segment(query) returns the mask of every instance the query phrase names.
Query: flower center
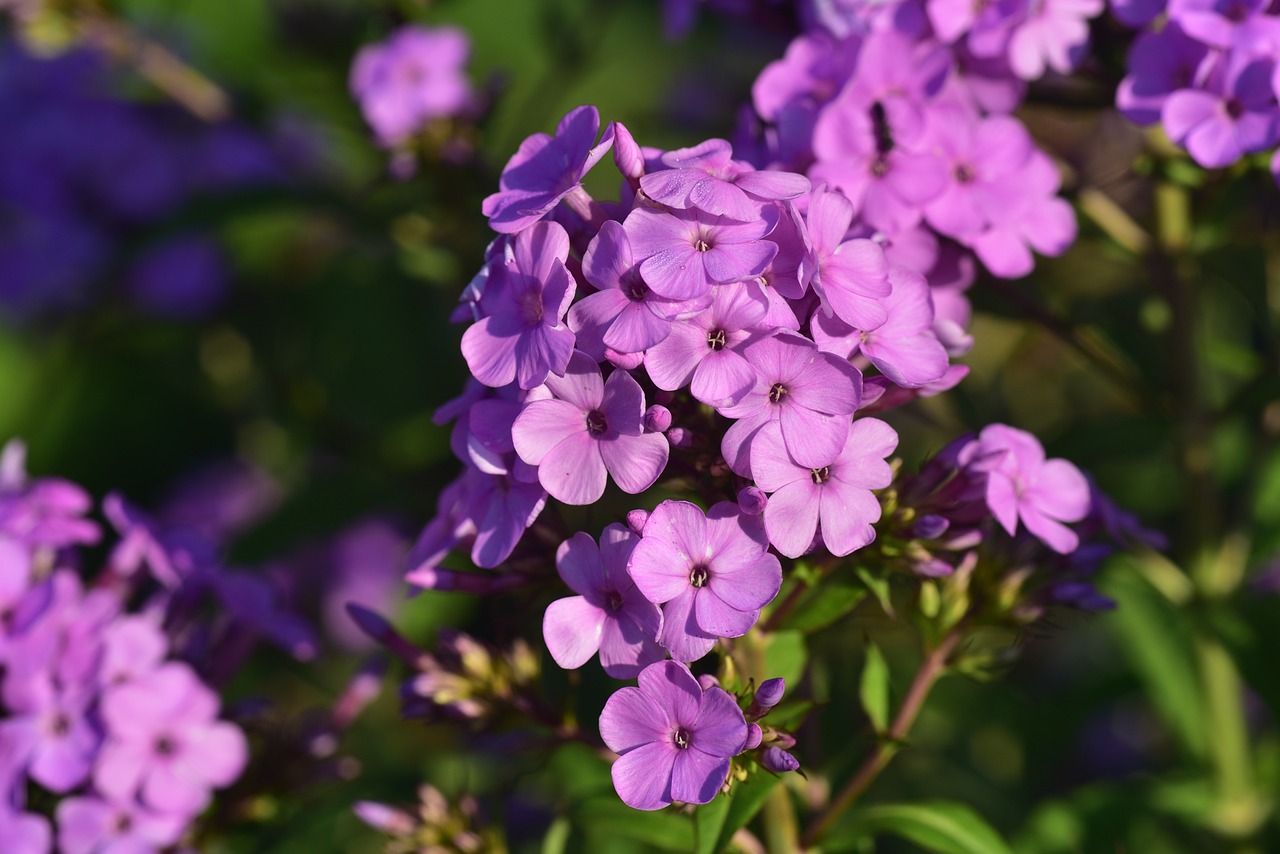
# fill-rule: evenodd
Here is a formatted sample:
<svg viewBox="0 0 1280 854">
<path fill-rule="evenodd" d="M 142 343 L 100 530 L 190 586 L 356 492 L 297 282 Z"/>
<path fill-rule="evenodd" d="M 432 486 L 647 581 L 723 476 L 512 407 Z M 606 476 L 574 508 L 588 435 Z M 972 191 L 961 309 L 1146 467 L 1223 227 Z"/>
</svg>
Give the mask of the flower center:
<svg viewBox="0 0 1280 854">
<path fill-rule="evenodd" d="M 1232 97 L 1225 100 L 1224 105 L 1224 109 L 1228 117 L 1232 119 L 1238 119 L 1244 114 L 1245 110 L 1244 106 L 1239 99 Z"/>
<path fill-rule="evenodd" d="M 710 350 L 715 351 L 723 350 L 727 344 L 727 337 L 726 332 L 722 329 L 713 329 L 707 331 L 707 345 Z"/>
<path fill-rule="evenodd" d="M 598 436 L 604 433 L 608 430 L 607 420 L 604 414 L 598 410 L 590 410 L 586 416 L 586 424 L 589 435 Z"/>
<path fill-rule="evenodd" d="M 975 176 L 972 168 L 969 164 L 963 163 L 955 165 L 953 174 L 957 182 L 964 184 L 972 182 Z"/>
<path fill-rule="evenodd" d="M 694 242 L 693 246 L 695 250 L 701 253 L 704 253 L 708 251 L 712 248 L 711 244 L 703 237 L 698 237 Z"/>
<path fill-rule="evenodd" d="M 637 302 L 643 301 L 650 291 L 647 285 L 637 272 L 624 277 L 621 290 L 630 300 Z"/>
<path fill-rule="evenodd" d="M 818 485 L 822 484 L 830 478 L 829 466 L 824 466 L 820 468 L 811 469 L 811 477 L 813 482 Z"/>
<path fill-rule="evenodd" d="M 112 829 L 116 834 L 121 835 L 127 834 L 132 828 L 133 822 L 131 816 L 125 813 L 118 813 L 113 818 L 111 824 Z"/>
<path fill-rule="evenodd" d="M 622 609 L 624 602 L 622 595 L 616 591 L 609 591 L 606 597 L 606 602 L 607 606 L 611 612 L 616 612 Z"/>
<path fill-rule="evenodd" d="M 889 165 L 885 157 L 881 156 L 876 158 L 872 163 L 870 169 L 872 177 L 877 178 L 882 178 L 889 173 Z"/>
<path fill-rule="evenodd" d="M 703 588 L 708 582 L 710 573 L 708 568 L 705 565 L 699 564 L 692 568 L 689 578 L 691 586 L 697 589 Z"/>
<path fill-rule="evenodd" d="M 1224 12 L 1224 17 L 1234 23 L 1241 23 L 1249 17 L 1249 5 L 1241 2 L 1230 4 Z"/>
<path fill-rule="evenodd" d="M 783 397 L 788 394 L 788 390 L 782 383 L 774 383 L 771 387 L 768 393 L 768 397 L 769 401 L 776 404 L 781 402 Z"/>
<path fill-rule="evenodd" d="M 172 756 L 176 751 L 176 746 L 173 740 L 167 735 L 161 735 L 156 740 L 154 744 L 154 749 L 157 754 L 165 757 Z"/>
<path fill-rule="evenodd" d="M 66 715 L 62 713 L 57 713 L 52 719 L 49 726 L 51 734 L 58 738 L 63 737 L 67 735 L 71 729 L 71 725 L 70 721 Z"/>
<path fill-rule="evenodd" d="M 678 749 L 688 749 L 690 745 L 690 733 L 682 727 L 677 729 L 673 736 L 673 742 Z"/>
<path fill-rule="evenodd" d="M 544 307 L 541 293 L 535 289 L 531 289 L 518 298 L 521 315 L 525 322 L 531 325 L 541 324 L 544 313 Z"/>
</svg>

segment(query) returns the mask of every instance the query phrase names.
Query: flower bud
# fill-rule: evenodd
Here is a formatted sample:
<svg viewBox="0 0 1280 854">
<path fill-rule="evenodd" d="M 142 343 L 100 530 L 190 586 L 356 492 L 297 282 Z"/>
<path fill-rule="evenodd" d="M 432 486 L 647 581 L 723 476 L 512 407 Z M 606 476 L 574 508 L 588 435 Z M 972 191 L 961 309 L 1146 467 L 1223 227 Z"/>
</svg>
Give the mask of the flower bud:
<svg viewBox="0 0 1280 854">
<path fill-rule="evenodd" d="M 932 514 L 927 514 L 920 517 L 913 526 L 913 535 L 918 538 L 928 540 L 936 539 L 946 532 L 950 525 L 949 521 L 940 515 Z"/>
<path fill-rule="evenodd" d="M 781 701 L 785 691 L 785 681 L 780 676 L 763 681 L 758 688 L 747 712 L 747 717 L 763 717 Z"/>
<path fill-rule="evenodd" d="M 670 411 L 664 406 L 656 404 L 649 407 L 644 416 L 644 427 L 647 432 L 658 433 L 666 432 L 671 427 L 672 419 Z"/>
<path fill-rule="evenodd" d="M 763 513 L 767 504 L 767 497 L 762 490 L 754 486 L 748 486 L 738 492 L 737 501 L 740 511 L 746 515 L 757 516 Z"/>
<path fill-rule="evenodd" d="M 713 687 L 720 687 L 719 681 L 713 674 L 702 674 L 697 677 L 699 683 L 704 691 Z"/>
<path fill-rule="evenodd" d="M 672 447 L 679 449 L 687 449 L 693 446 L 693 432 L 685 428 L 675 427 L 667 431 L 667 438 Z"/>
<path fill-rule="evenodd" d="M 795 746 L 796 742 L 794 736 L 788 733 L 773 731 L 771 740 L 772 744 L 782 749 L 789 749 Z"/>
<path fill-rule="evenodd" d="M 406 836 L 414 832 L 416 823 L 412 816 L 402 810 L 380 803 L 369 801 L 357 801 L 353 807 L 356 816 L 366 824 L 391 836 Z"/>
<path fill-rule="evenodd" d="M 775 746 L 771 746 L 765 749 L 761 758 L 761 763 L 766 769 L 775 773 L 783 773 L 795 771 L 800 767 L 800 763 L 789 753 Z"/>
<path fill-rule="evenodd" d="M 613 122 L 614 137 L 613 158 L 618 170 L 622 175 L 633 187 L 638 186 L 639 180 L 645 173 L 645 159 L 642 151 L 627 128 L 620 122 Z"/>
<path fill-rule="evenodd" d="M 753 750 L 759 746 L 763 737 L 762 729 L 756 723 L 748 723 L 748 735 L 746 743 L 743 749 L 745 751 Z"/>
<path fill-rule="evenodd" d="M 632 531 L 638 535 L 642 535 L 643 529 L 649 517 L 649 512 L 642 509 L 636 509 L 628 512 L 626 517 L 627 525 Z"/>
</svg>

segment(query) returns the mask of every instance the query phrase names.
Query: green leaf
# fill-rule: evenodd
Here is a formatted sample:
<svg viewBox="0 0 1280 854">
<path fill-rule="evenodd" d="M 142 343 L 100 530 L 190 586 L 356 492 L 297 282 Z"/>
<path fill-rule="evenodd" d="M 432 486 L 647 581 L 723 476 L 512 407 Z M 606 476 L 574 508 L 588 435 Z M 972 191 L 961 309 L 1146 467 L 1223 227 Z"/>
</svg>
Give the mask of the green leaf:
<svg viewBox="0 0 1280 854">
<path fill-rule="evenodd" d="M 889 579 L 875 576 L 865 568 L 859 567 L 856 571 L 857 575 L 876 598 L 886 614 L 891 617 L 895 616 L 890 594 Z"/>
<path fill-rule="evenodd" d="M 765 670 L 769 678 L 778 677 L 784 678 L 788 686 L 798 685 L 803 675 L 807 658 L 804 635 L 798 631 L 787 630 L 774 633 L 770 635 L 764 652 Z"/>
<path fill-rule="evenodd" d="M 552 823 L 543 841 L 541 854 L 564 854 L 569 839 L 572 831 L 572 826 L 566 818 L 561 816 Z"/>
<path fill-rule="evenodd" d="M 718 852 L 724 849 L 737 831 L 748 824 L 762 809 L 770 794 L 781 781 L 781 776 L 761 772 L 755 774 L 746 781 L 735 785 L 727 798 L 720 799 L 728 802 L 728 808 L 714 848 L 706 850 Z"/>
<path fill-rule="evenodd" d="M 1116 600 L 1119 607 L 1105 619 L 1143 682 L 1152 701 L 1189 753 L 1197 757 L 1204 757 L 1206 748 L 1205 716 L 1200 688 L 1195 669 L 1191 632 L 1184 615 L 1175 608 L 1125 560 L 1117 559 L 1111 563 L 1101 586 L 1102 591 Z"/>
<path fill-rule="evenodd" d="M 586 828 L 644 843 L 665 850 L 685 853 L 694 850 L 694 824 L 687 818 L 674 812 L 665 811 L 653 812 L 635 810 L 625 805 L 614 796 L 586 800 L 574 810 L 575 822 Z"/>
<path fill-rule="evenodd" d="M 694 828 L 697 854 L 716 854 L 720 849 L 719 842 L 730 805 L 729 797 L 721 795 L 709 803 L 696 808 L 694 815 Z"/>
<path fill-rule="evenodd" d="M 809 633 L 822 629 L 849 614 L 866 596 L 868 591 L 864 586 L 850 580 L 830 579 L 825 582 L 810 588 L 782 623 L 783 627 Z"/>
<path fill-rule="evenodd" d="M 930 802 L 914 804 L 880 805 L 866 808 L 855 813 L 832 834 L 833 841 L 823 847 L 829 852 L 853 850 L 862 838 L 886 833 L 901 837 L 937 854 L 1014 854 L 1009 845 L 986 821 L 967 805 L 951 802 Z"/>
<path fill-rule="evenodd" d="M 860 695 L 862 705 L 877 733 L 885 733 L 889 722 L 889 706 L 890 676 L 888 667 L 882 654 L 874 643 L 868 643 L 866 649 L 866 658 L 861 678 Z"/>
</svg>

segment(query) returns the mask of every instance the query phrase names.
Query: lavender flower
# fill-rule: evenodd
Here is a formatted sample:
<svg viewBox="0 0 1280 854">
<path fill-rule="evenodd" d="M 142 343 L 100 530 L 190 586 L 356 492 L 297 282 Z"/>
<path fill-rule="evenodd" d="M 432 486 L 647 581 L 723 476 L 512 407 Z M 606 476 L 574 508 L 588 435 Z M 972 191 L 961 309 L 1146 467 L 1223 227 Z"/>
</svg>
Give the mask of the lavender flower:
<svg viewBox="0 0 1280 854">
<path fill-rule="evenodd" d="M 122 854 L 127 851 L 142 854 L 158 851 L 174 844 L 181 838 L 189 818 L 181 813 L 152 812 L 133 801 L 111 801 L 92 796 L 68 798 L 60 802 L 56 811 L 59 850 L 67 854 Z"/>
<path fill-rule="evenodd" d="M 649 665 L 640 675 L 638 687 L 623 687 L 608 700 L 600 717 L 600 733 L 606 744 L 621 756 L 611 768 L 615 787 L 622 800 L 635 809 L 656 810 L 675 802 L 706 804 L 714 798 L 729 775 L 730 759 L 744 748 L 749 734 L 743 713 L 730 696 L 718 687 L 703 688 L 685 665 L 670 660 Z"/>
<path fill-rule="evenodd" d="M 760 517 L 742 515 L 735 504 L 724 501 L 705 513 L 694 504 L 683 501 L 663 501 L 646 521 L 642 538 L 628 562 L 628 570 L 642 594 L 653 603 L 665 604 L 660 641 L 678 661 L 694 661 L 709 652 L 718 637 L 737 637 L 746 633 L 757 621 L 760 609 L 776 596 L 782 580 L 779 560 L 769 553 Z"/>
<path fill-rule="evenodd" d="M 640 259 L 640 272 L 649 287 L 662 296 L 675 300 L 690 300 L 704 298 L 716 284 L 736 282 L 759 276 L 778 252 L 776 244 L 764 239 L 777 224 L 778 214 L 772 205 L 761 205 L 758 213 L 746 221 L 710 214 L 694 209 L 665 212 L 643 207 L 637 208 L 625 219 L 624 226 L 635 256 Z"/>
<path fill-rule="evenodd" d="M 664 658 L 666 654 L 657 642 L 662 622 L 662 610 L 642 596 L 627 571 L 627 563 L 640 538 L 621 525 L 611 524 L 604 529 L 598 547 L 589 535 L 579 532 L 562 544 L 557 551 L 556 566 L 562 580 L 580 595 L 557 600 L 548 607 L 543 620 L 543 635 L 551 655 L 563 669 L 577 669 L 598 652 L 606 673 L 617 679 L 635 678 L 643 668 Z"/>
<path fill-rule="evenodd" d="M 1045 459 L 1043 448 L 1031 433 L 994 423 L 983 429 L 979 437 L 981 451 L 986 454 L 1003 453 L 988 474 L 986 500 L 991 512 L 1010 535 L 1016 533 L 1019 520 L 1038 538 L 1056 552 L 1066 554 L 1075 550 L 1079 542 L 1079 537 L 1062 523 L 1079 521 L 1088 514 L 1090 506 L 1090 490 L 1087 480 L 1075 466 L 1063 459 Z"/>
</svg>

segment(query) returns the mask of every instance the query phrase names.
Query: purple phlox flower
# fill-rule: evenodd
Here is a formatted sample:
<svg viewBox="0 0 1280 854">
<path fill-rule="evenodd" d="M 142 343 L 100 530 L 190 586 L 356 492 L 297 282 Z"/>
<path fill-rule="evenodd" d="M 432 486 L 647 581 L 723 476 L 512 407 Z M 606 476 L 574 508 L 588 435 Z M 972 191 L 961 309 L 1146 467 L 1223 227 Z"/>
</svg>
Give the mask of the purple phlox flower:
<svg viewBox="0 0 1280 854">
<path fill-rule="evenodd" d="M 934 319 L 933 332 L 945 349 L 949 357 L 962 357 L 970 351 L 974 342 L 973 336 L 967 330 L 971 321 L 972 311 L 971 305 L 962 288 L 944 287 L 931 287 L 930 291 L 934 309 Z"/>
<path fill-rule="evenodd" d="M 627 371 L 617 369 L 603 382 L 598 364 L 583 352 L 575 350 L 563 377 L 547 377 L 547 387 L 556 397 L 527 404 L 511 428 L 515 449 L 526 463 L 537 466 L 539 482 L 554 497 L 566 503 L 579 505 L 595 503 L 602 496 L 609 474 L 624 492 L 636 494 L 651 486 L 666 466 L 669 450 L 665 435 L 644 431 L 645 404 L 643 390 Z"/>
<path fill-rule="evenodd" d="M 1168 0 L 1111 0 L 1109 7 L 1112 14 L 1124 25 L 1133 29 L 1144 27 L 1165 10 Z"/>
<path fill-rule="evenodd" d="M 489 475 L 474 469 L 467 469 L 463 475 L 462 499 L 464 503 L 459 519 L 469 520 L 475 531 L 475 538 L 471 550 L 472 561 L 480 568 L 494 568 L 507 559 L 529 526 L 533 524 L 545 505 L 547 494 L 540 483 L 527 483 L 506 475 Z"/>
<path fill-rule="evenodd" d="M 1030 248 L 1046 256 L 1061 255 L 1075 239 L 1077 231 L 1075 215 L 1070 205 L 1056 195 L 1061 180 L 1058 168 L 1049 157 L 1039 150 L 1033 150 L 1022 169 L 990 183 L 987 197 L 993 206 L 986 212 L 992 223 L 987 230 L 962 242 L 972 247 L 989 272 L 1004 278 L 1015 278 L 1028 274 L 1035 267 Z M 997 207 L 1000 199 L 1004 200 L 1004 207 Z"/>
<path fill-rule="evenodd" d="M 1214 63 L 1205 61 L 1211 56 L 1207 46 L 1186 34 L 1176 21 L 1170 21 L 1160 31 L 1140 33 L 1130 49 L 1127 58 L 1128 75 L 1120 82 L 1116 95 L 1117 107 L 1125 117 L 1137 124 L 1145 126 L 1153 125 L 1160 121 L 1162 108 L 1169 95 L 1178 90 L 1197 88 L 1203 81 L 1203 71 Z"/>
<path fill-rule="evenodd" d="M 692 209 L 667 212 L 644 207 L 635 209 L 625 220 L 624 225 L 634 257 L 640 259 L 640 272 L 645 283 L 660 295 L 677 300 L 690 300 L 705 297 L 716 284 L 741 281 L 759 276 L 778 252 L 777 244 L 764 239 L 776 226 L 779 216 L 775 205 L 761 203 L 758 216 L 748 221 L 740 221 Z"/>
<path fill-rule="evenodd" d="M 85 591 L 78 575 L 73 571 L 60 569 L 36 586 L 15 612 L 13 624 L 27 624 L 24 632 L 11 634 L 4 691 L 26 691 L 26 681 L 38 683 L 48 678 L 54 679 L 54 686 L 59 692 L 76 691 L 78 686 L 86 690 L 97 681 L 101 656 L 103 630 L 120 614 L 121 602 L 116 593 L 104 588 Z M 37 701 L 43 703 L 44 689 L 37 683 L 31 690 L 36 691 Z"/>
<path fill-rule="evenodd" d="M 314 631 L 304 619 L 289 609 L 282 600 L 281 592 L 269 579 L 246 572 L 224 571 L 212 576 L 212 589 L 232 617 L 251 632 L 266 638 L 299 660 L 308 661 L 315 657 L 319 646 Z"/>
<path fill-rule="evenodd" d="M 100 540 L 99 525 L 84 517 L 93 506 L 92 500 L 86 491 L 72 482 L 57 478 L 40 478 L 30 481 L 25 470 L 25 444 L 13 439 L 5 445 L 3 480 L 0 484 L 0 533 L 20 541 L 32 548 L 44 547 L 58 549 L 76 545 L 94 545 Z"/>
<path fill-rule="evenodd" d="M 349 618 L 345 605 L 352 602 L 374 609 L 389 609 L 402 593 L 399 573 L 406 551 L 405 538 L 397 526 L 382 518 L 373 517 L 359 520 L 339 533 L 325 548 L 325 568 L 329 580 L 322 604 L 322 617 L 327 632 L 341 648 L 350 652 L 370 650 L 371 645 Z"/>
<path fill-rule="evenodd" d="M 718 407 L 733 405 L 749 392 L 756 383 L 755 371 L 740 353 L 741 347 L 757 333 L 769 307 L 769 302 L 758 282 L 748 282 L 716 286 L 710 308 L 698 315 L 674 324 L 670 335 L 647 352 L 644 366 L 654 384 L 661 389 L 673 392 L 689 384 L 692 395 L 701 402 Z"/>
<path fill-rule="evenodd" d="M 897 32 L 883 31 L 871 34 L 863 43 L 855 72 L 846 88 L 830 109 L 860 110 L 865 113 L 878 112 L 876 133 L 887 135 L 895 146 L 915 148 L 925 130 L 925 104 L 939 92 L 951 69 L 952 63 L 951 52 L 931 40 L 917 42 Z"/>
<path fill-rule="evenodd" d="M 1164 534 L 1156 530 L 1145 528 L 1136 514 L 1122 508 L 1099 488 L 1091 476 L 1086 475 L 1090 489 L 1090 508 L 1088 516 L 1078 527 L 1078 533 L 1085 539 L 1098 534 L 1103 534 L 1121 547 L 1132 548 L 1139 544 L 1158 551 L 1168 549 L 1168 541 Z"/>
<path fill-rule="evenodd" d="M 588 247 L 583 260 L 583 273 L 587 281 L 599 289 L 572 306 L 568 314 L 568 324 L 577 337 L 575 346 L 599 362 L 611 351 L 622 354 L 640 353 L 662 341 L 670 332 L 673 319 L 692 317 L 711 303 L 710 292 L 697 299 L 681 301 L 667 298 L 650 289 L 643 277 L 633 255 L 626 231 L 620 223 L 611 220 L 605 222 Z"/>
<path fill-rule="evenodd" d="M 729 694 L 719 687 L 703 688 L 685 665 L 671 660 L 651 664 L 640 674 L 637 687 L 624 687 L 612 695 L 602 711 L 599 722 L 601 735 L 607 746 L 621 756 L 612 767 L 612 778 L 620 798 L 634 809 L 655 810 L 678 802 L 701 804 L 712 801 L 727 778 L 731 757 L 742 751 L 749 732 L 742 712 Z"/>
<path fill-rule="evenodd" d="M 813 319 L 812 330 L 818 346 L 845 359 L 860 353 L 896 385 L 907 388 L 919 388 L 942 378 L 950 364 L 947 352 L 933 332 L 934 314 L 929 287 L 922 276 L 904 267 L 890 269 L 892 292 L 881 301 L 887 313 L 887 320 L 874 330 L 867 332 L 856 330 L 834 317 L 827 317 L 819 313 Z M 798 463 L 810 462 L 797 457 Z"/>
<path fill-rule="evenodd" d="M 1274 15 L 1273 5 L 1267 0 L 1172 0 L 1168 8 L 1170 19 L 1178 24 L 1187 35 L 1210 47 L 1230 49 L 1244 42 L 1248 30 L 1256 25 L 1256 21 L 1264 16 Z"/>
<path fill-rule="evenodd" d="M 102 735 L 91 715 L 90 707 L 95 697 L 94 686 L 87 684 L 59 685 L 49 671 L 31 674 L 12 674 L 4 683 L 4 701 L 11 716 L 0 725 L 3 734 L 31 778 L 53 792 L 66 793 L 88 779 L 102 741 Z"/>
<path fill-rule="evenodd" d="M 216 545 L 206 537 L 189 528 L 164 528 L 117 493 L 109 493 L 102 504 L 104 514 L 120 536 L 111 553 L 108 564 L 111 571 L 122 577 L 133 577 L 143 567 L 164 587 L 174 589 L 191 580 L 215 574 L 219 567 Z"/>
<path fill-rule="evenodd" d="M 863 403 L 859 411 L 864 414 L 883 412 L 905 405 L 917 399 L 933 397 L 950 390 L 959 384 L 971 372 L 967 365 L 952 364 L 948 367 L 939 379 L 913 388 L 900 386 L 885 376 L 871 376 L 864 379 Z"/>
<path fill-rule="evenodd" d="M 859 38 L 839 40 L 820 29 L 801 34 L 790 43 L 783 58 L 770 63 L 755 80 L 752 90 L 752 100 L 758 114 L 767 121 L 782 124 L 784 117 L 789 121 L 800 111 L 813 115 L 836 95 L 853 74 L 858 58 Z"/>
<path fill-rule="evenodd" d="M 722 442 L 722 453 L 729 466 L 741 476 L 750 477 L 749 451 L 752 439 L 765 424 L 778 422 L 790 453 L 795 458 L 813 466 L 829 462 L 845 446 L 851 417 L 861 403 L 862 375 L 856 368 L 840 357 L 820 351 L 814 343 L 796 333 L 780 332 L 772 336 L 752 342 L 743 349 L 743 356 L 754 369 L 756 381 L 752 390 L 735 405 L 721 409 L 721 414 L 736 420 L 726 433 Z"/>
<path fill-rule="evenodd" d="M 1028 84 L 1013 74 L 1006 54 L 998 54 L 988 57 L 979 57 L 963 49 L 957 52 L 956 73 L 949 78 L 939 98 L 954 97 L 969 104 L 985 114 L 1006 114 L 1014 112 L 1025 100 Z"/>
<path fill-rule="evenodd" d="M 761 518 L 741 514 L 735 503 L 721 502 L 706 513 L 690 502 L 669 500 L 661 503 L 646 521 L 642 539 L 631 556 L 627 569 L 642 594 L 652 602 L 665 605 L 660 643 L 679 661 L 693 661 L 707 654 L 719 637 L 737 637 L 746 633 L 757 621 L 760 609 L 776 596 L 782 580 L 779 560 L 769 552 Z"/>
<path fill-rule="evenodd" d="M 121 615 L 106 626 L 102 633 L 103 651 L 99 680 L 101 685 L 108 686 L 120 684 L 136 679 L 158 667 L 164 659 L 169 649 L 169 641 L 161 630 L 158 612 L 133 615 Z"/>
<path fill-rule="evenodd" d="M 759 218 L 759 201 L 793 199 L 809 191 L 809 182 L 804 176 L 781 171 L 757 171 L 748 164 L 733 160 L 731 144 L 724 139 L 710 139 L 694 147 L 668 151 L 660 157 L 664 169 L 647 173 L 640 180 L 641 189 L 652 199 L 671 208 L 681 209 L 696 208 L 708 214 L 745 222 Z"/>
<path fill-rule="evenodd" d="M 433 119 L 446 118 L 464 113 L 472 106 L 474 95 L 464 70 L 471 44 L 465 32 L 453 27 L 429 28 L 411 25 L 401 27 L 383 42 L 364 46 L 356 56 L 351 69 L 350 88 L 360 105 L 365 118 L 384 147 L 394 146 L 421 130 Z"/>
<path fill-rule="evenodd" d="M 179 813 L 152 812 L 136 802 L 125 800 L 110 801 L 97 796 L 66 798 L 59 803 L 56 812 L 59 851 L 65 854 L 154 854 L 176 843 L 186 829 L 190 816 Z"/>
<path fill-rule="evenodd" d="M 766 424 L 751 443 L 751 470 L 758 486 L 771 495 L 763 518 L 770 544 L 787 557 L 797 557 L 809 550 L 819 529 L 826 548 L 834 555 L 844 556 L 872 542 L 876 536 L 872 524 L 880 518 L 882 508 L 871 490 L 887 487 L 892 482 L 892 471 L 886 459 L 897 446 L 897 433 L 884 422 L 873 418 L 858 418 L 852 423 L 845 446 L 823 466 L 803 466 L 788 454 L 780 427 Z"/>
<path fill-rule="evenodd" d="M 599 113 L 594 106 L 580 106 L 570 111 L 559 123 L 554 137 L 539 133 L 526 138 L 504 168 L 499 184 L 500 191 L 484 199 L 482 210 L 493 230 L 511 235 L 525 229 L 545 216 L 565 197 L 580 187 L 582 178 L 609 150 L 614 140 L 614 128 L 611 124 L 597 144 L 596 140 L 600 125 Z"/>
<path fill-rule="evenodd" d="M 893 233 L 907 229 L 920 221 L 924 206 L 944 189 L 946 182 L 946 165 L 931 149 L 912 150 L 887 139 L 886 113 L 877 114 L 847 90 L 823 112 L 814 129 L 813 145 L 816 161 L 807 174 L 816 183 L 825 181 L 844 193 L 865 222 L 872 227 Z"/>
<path fill-rule="evenodd" d="M 211 314 L 221 301 L 227 289 L 229 274 L 223 251 L 216 241 L 206 234 L 190 234 L 171 239 L 146 251 L 131 267 L 126 275 L 125 287 L 129 295 L 143 310 L 163 318 L 181 321 L 196 320 Z"/>
<path fill-rule="evenodd" d="M 282 483 L 270 474 L 239 459 L 228 458 L 204 465 L 184 475 L 172 488 L 157 515 L 165 527 L 194 529 L 214 542 L 224 542 L 252 528 L 272 513 L 282 502 L 285 492 Z"/>
<path fill-rule="evenodd" d="M 964 107 L 945 106 L 935 110 L 932 137 L 949 164 L 948 180 L 943 191 L 925 207 L 925 217 L 930 226 L 945 235 L 960 239 L 981 233 L 992 219 L 998 219 L 1002 208 L 1007 205 L 1009 183 L 1018 181 L 1018 174 L 1031 156 L 1034 147 L 1028 132 L 1018 120 L 1005 115 L 981 119 Z"/>
<path fill-rule="evenodd" d="M 1228 63 L 1221 92 L 1184 89 L 1169 94 L 1160 113 L 1164 129 L 1173 141 L 1184 146 L 1195 161 L 1205 168 L 1220 168 L 1234 163 L 1244 155 L 1269 148 L 1280 138 L 1280 115 L 1271 81 L 1275 62 L 1267 57 Z"/>
<path fill-rule="evenodd" d="M 418 584 L 414 577 L 420 572 L 426 573 L 429 581 L 433 576 L 434 570 L 440 567 L 447 555 L 469 537 L 475 536 L 475 524 L 466 514 L 465 480 L 460 478 L 453 481 L 442 490 L 437 502 L 437 515 L 426 524 L 408 555 L 405 562 L 407 569 L 404 579 L 412 584 Z M 434 585 L 428 584 L 419 584 L 426 589 Z"/>
<path fill-rule="evenodd" d="M 812 247 L 812 259 L 808 264 L 811 274 L 811 283 L 821 299 L 825 312 L 834 314 L 853 326 L 869 330 L 876 328 L 886 320 L 887 314 L 880 300 L 890 294 L 889 266 L 883 249 L 873 241 L 864 238 L 846 239 L 855 213 L 852 203 L 840 192 L 820 186 L 811 196 L 807 219 L 809 239 Z"/>
<path fill-rule="evenodd" d="M 1039 79 L 1048 68 L 1060 74 L 1069 74 L 1079 62 L 1086 50 L 1089 36 L 1088 20 L 1101 14 L 1104 9 L 1104 0 L 1028 0 L 1027 16 L 1014 27 L 1008 46 L 1008 55 L 1011 68 L 1023 80 Z"/>
<path fill-rule="evenodd" d="M 247 741 L 239 728 L 218 718 L 218 699 L 184 663 L 170 662 L 143 677 L 104 692 L 100 710 L 109 737 L 94 770 L 94 785 L 105 797 L 120 803 L 137 796 L 143 805 L 157 812 L 195 816 L 209 803 L 211 789 L 225 787 L 238 778 L 247 761 Z"/>
<path fill-rule="evenodd" d="M 537 469 L 521 461 L 516 454 L 512 436 L 514 421 L 525 406 L 534 401 L 550 398 L 551 394 L 544 385 L 525 392 L 513 385 L 491 392 L 487 398 L 474 403 L 468 412 L 459 418 L 451 437 L 451 444 L 456 456 L 484 473 L 494 475 L 508 475 L 521 482 L 532 483 L 537 481 Z"/>
<path fill-rule="evenodd" d="M 622 525 L 612 523 L 602 532 L 599 548 L 589 535 L 581 532 L 562 543 L 557 551 L 556 566 L 563 581 L 579 595 L 553 601 L 546 610 L 543 622 L 543 635 L 549 651 L 558 665 L 566 669 L 577 669 L 598 652 L 605 672 L 616 679 L 634 679 L 645 667 L 667 656 L 657 641 L 662 625 L 662 611 L 639 592 L 627 571 L 627 562 L 640 538 Z"/>
<path fill-rule="evenodd" d="M 1070 554 L 1080 542 L 1077 534 L 1063 524 L 1083 520 L 1091 508 L 1089 485 L 1083 474 L 1071 463 L 1062 459 L 1045 459 L 1043 448 L 1033 434 L 1001 424 L 992 424 L 982 430 L 979 439 L 982 453 L 1006 452 L 987 475 L 986 501 L 994 517 L 1010 535 L 1016 534 L 1019 519 L 1032 534 L 1059 554 Z"/>
<path fill-rule="evenodd" d="M 6 854 L 48 854 L 52 849 L 52 833 L 47 819 L 39 814 L 15 811 L 8 803 L 0 803 L 0 839 L 4 840 Z"/>
<path fill-rule="evenodd" d="M 480 302 L 487 314 L 465 331 L 460 347 L 474 377 L 487 385 L 498 388 L 517 380 L 521 389 L 531 389 L 541 384 L 549 373 L 562 374 L 572 352 L 574 335 L 562 322 L 575 293 L 575 283 L 564 264 L 569 250 L 569 236 L 562 226 L 548 221 L 524 230 L 507 244 L 503 263 L 494 265 Z"/>
<path fill-rule="evenodd" d="M 975 3 L 970 0 L 927 0 L 927 13 L 935 34 L 943 43 L 951 43 L 964 38 L 964 45 L 976 56 L 990 57 L 1005 53 L 1012 28 L 1025 14 L 1026 0 L 1000 0 L 984 3 Z"/>
</svg>

